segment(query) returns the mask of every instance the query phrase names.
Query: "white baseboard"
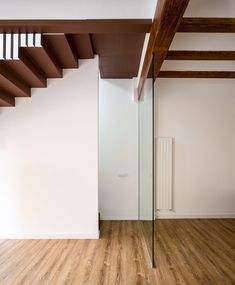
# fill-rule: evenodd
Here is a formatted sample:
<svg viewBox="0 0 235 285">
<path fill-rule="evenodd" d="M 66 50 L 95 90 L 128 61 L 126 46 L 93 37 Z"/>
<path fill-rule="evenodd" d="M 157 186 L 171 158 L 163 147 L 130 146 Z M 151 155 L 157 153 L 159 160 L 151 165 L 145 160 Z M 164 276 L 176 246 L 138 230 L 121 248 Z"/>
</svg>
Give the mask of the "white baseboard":
<svg viewBox="0 0 235 285">
<path fill-rule="evenodd" d="M 116 221 L 123 220 L 138 220 L 138 216 L 125 217 L 121 216 L 108 216 L 102 217 L 101 215 L 101 220 L 102 220 L 106 221 L 104 220 L 110 221 L 115 220 L 113 221 L 118 220 Z"/>
<path fill-rule="evenodd" d="M 0 239 L 45 239 L 99 239 L 99 232 L 95 232 L 93 233 L 22 233 L 0 233 Z"/>
<path fill-rule="evenodd" d="M 235 213 L 217 213 L 211 214 L 187 213 L 179 213 L 172 211 L 162 212 L 162 213 L 158 211 L 155 216 L 159 219 L 234 219 L 235 217 Z"/>
</svg>

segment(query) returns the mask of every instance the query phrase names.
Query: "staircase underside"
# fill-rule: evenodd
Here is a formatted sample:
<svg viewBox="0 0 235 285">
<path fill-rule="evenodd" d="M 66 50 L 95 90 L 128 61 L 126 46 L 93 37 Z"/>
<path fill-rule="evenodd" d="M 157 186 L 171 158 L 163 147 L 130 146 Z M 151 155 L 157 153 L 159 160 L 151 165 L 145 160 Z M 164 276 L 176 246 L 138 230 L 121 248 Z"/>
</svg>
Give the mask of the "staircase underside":
<svg viewBox="0 0 235 285">
<path fill-rule="evenodd" d="M 99 55 L 99 65 L 101 78 L 132 78 L 137 76 L 145 35 L 150 30 L 151 20 L 94 20 L 68 21 L 64 20 L 50 21 L 46 20 L 34 21 L 26 20 L 16 21 L 0 20 L 0 31 L 3 35 L 18 33 L 41 33 L 41 41 L 40 46 L 19 46 L 18 59 L 7 59 L 3 57 L 0 61 L 0 107 L 15 106 L 15 97 L 29 97 L 31 92 L 31 88 L 43 88 L 47 86 L 47 78 L 63 78 L 62 68 L 78 68 L 78 59 L 93 59 L 95 54 Z"/>
</svg>

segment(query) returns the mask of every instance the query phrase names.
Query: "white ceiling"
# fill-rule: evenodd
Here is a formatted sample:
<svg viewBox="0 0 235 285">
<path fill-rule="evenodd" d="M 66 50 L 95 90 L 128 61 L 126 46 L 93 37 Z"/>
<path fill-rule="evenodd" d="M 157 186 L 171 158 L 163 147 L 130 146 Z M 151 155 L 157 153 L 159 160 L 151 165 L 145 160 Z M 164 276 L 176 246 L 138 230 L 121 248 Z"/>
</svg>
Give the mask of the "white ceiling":
<svg viewBox="0 0 235 285">
<path fill-rule="evenodd" d="M 190 0 L 184 16 L 187 17 L 235 17 L 235 1 L 233 0 Z"/>
<path fill-rule="evenodd" d="M 0 0 L 0 19 L 94 19 L 101 18 L 99 19 L 130 18 L 153 18 L 156 0 Z"/>
<path fill-rule="evenodd" d="M 217 51 L 230 50 L 234 51 L 235 45 L 235 33 L 177 33 L 174 38 L 172 43 L 170 47 L 171 50 L 207 50 Z M 186 17 L 235 17 L 235 0 L 190 0 L 189 4 L 184 15 Z M 208 70 L 221 71 L 225 70 L 230 71 L 235 71 L 235 61 L 183 61 L 166 60 L 161 69 L 164 70 Z"/>
</svg>

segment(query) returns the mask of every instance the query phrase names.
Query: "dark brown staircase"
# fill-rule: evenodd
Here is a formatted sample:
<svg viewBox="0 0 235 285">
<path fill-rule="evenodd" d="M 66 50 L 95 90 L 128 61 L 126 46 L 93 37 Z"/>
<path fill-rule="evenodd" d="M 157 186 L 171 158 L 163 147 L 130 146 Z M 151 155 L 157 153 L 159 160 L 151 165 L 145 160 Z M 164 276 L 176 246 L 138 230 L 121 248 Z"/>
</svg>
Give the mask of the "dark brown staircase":
<svg viewBox="0 0 235 285">
<path fill-rule="evenodd" d="M 4 58 L 0 60 L 0 107 L 4 107 L 15 106 L 15 97 L 31 97 L 31 88 L 43 88 L 47 87 L 47 78 L 63 78 L 63 69 L 72 68 L 78 68 L 79 59 L 90 59 L 94 58 L 95 54 L 99 56 L 99 66 L 101 78 L 132 78 L 137 76 L 145 35 L 150 30 L 151 20 L 135 20 L 83 20 L 79 21 L 59 20 L 32 21 L 28 20 L 0 20 L 0 34 L 3 38 L 3 43 L 6 43 L 6 38 L 10 35 L 12 42 L 10 49 L 11 59 L 9 59 L 9 44 L 7 58 L 6 45 L 1 46 L 0 40 L 0 55 Z M 18 47 L 18 58 L 13 56 L 15 49 L 14 44 L 15 34 L 19 34 Z M 38 38 L 40 38 L 40 44 L 38 44 Z M 33 34 L 33 39 L 29 39 Z"/>
<path fill-rule="evenodd" d="M 47 87 L 47 78 L 62 78 L 63 74 L 62 69 L 67 68 L 78 68 L 78 57 L 76 53 L 76 50 L 71 47 L 70 40 L 68 40 L 67 36 L 63 34 L 59 34 L 57 35 L 42 35 L 41 43 L 41 47 L 19 47 L 19 59 L 1 60 L 0 63 L 0 106 L 15 106 L 15 97 L 30 97 L 31 93 L 31 88 L 43 88 Z"/>
</svg>

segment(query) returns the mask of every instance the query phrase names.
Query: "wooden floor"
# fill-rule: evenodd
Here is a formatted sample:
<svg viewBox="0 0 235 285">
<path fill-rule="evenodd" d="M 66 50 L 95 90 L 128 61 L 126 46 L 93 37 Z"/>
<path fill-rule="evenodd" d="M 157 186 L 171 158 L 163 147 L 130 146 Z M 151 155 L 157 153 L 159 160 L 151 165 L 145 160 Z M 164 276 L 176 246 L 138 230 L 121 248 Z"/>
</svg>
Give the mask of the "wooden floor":
<svg viewBox="0 0 235 285">
<path fill-rule="evenodd" d="M 196 284 L 205 285 L 235 285 L 235 220 L 159 220 L 157 223 L 156 245 L 157 267 L 155 274 L 157 280 L 156 284 L 183 284 L 192 285 Z"/>
<path fill-rule="evenodd" d="M 0 285 L 21 284 L 34 285 L 38 284 L 61 285 L 69 284 L 108 285 L 120 284 L 125 285 L 145 284 L 168 285 L 192 285 L 196 284 L 211 285 L 235 285 L 235 220 L 158 220 L 156 224 L 156 249 L 157 269 L 150 269 L 146 248 L 143 247 L 144 241 L 140 223 L 130 221 L 102 222 L 102 235 L 100 240 L 34 240 L 22 241 L 4 240 L 0 241 Z"/>
</svg>

